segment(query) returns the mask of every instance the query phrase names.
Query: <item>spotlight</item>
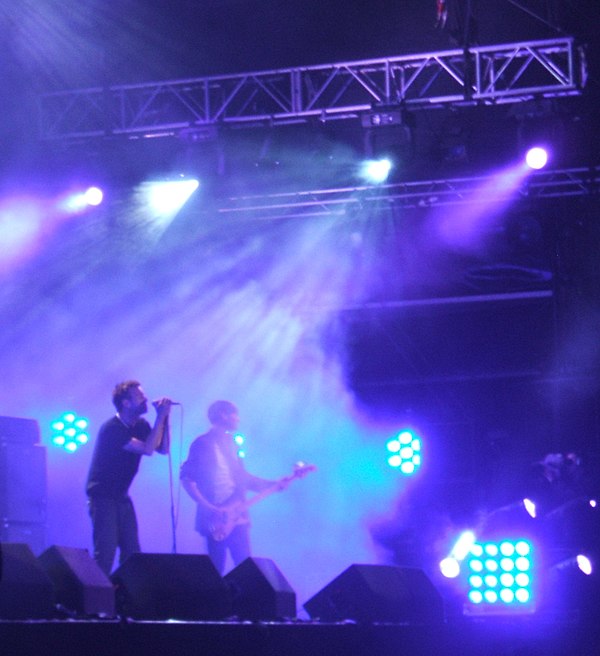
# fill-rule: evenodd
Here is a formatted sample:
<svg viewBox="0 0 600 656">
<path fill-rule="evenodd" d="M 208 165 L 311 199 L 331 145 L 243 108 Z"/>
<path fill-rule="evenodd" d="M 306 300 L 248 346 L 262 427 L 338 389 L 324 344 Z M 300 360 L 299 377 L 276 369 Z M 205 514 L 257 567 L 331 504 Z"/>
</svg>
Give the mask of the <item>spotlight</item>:
<svg viewBox="0 0 600 656">
<path fill-rule="evenodd" d="M 582 554 L 576 555 L 576 561 L 579 568 L 585 575 L 591 575 L 593 571 L 593 566 L 591 560 L 586 556 Z"/>
<path fill-rule="evenodd" d="M 62 201 L 62 205 L 67 211 L 76 213 L 84 210 L 89 207 L 94 207 L 101 204 L 104 196 L 103 192 L 98 186 L 91 186 L 84 191 L 80 191 L 69 195 L 66 199 Z"/>
<path fill-rule="evenodd" d="M 523 505 L 525 509 L 530 516 L 535 519 L 537 515 L 537 512 L 536 505 L 531 499 L 527 498 L 526 498 L 524 499 L 523 500 Z"/>
<path fill-rule="evenodd" d="M 245 450 L 244 450 L 243 446 L 245 442 L 245 438 L 242 434 L 238 433 L 234 435 L 234 441 L 238 448 L 238 456 L 241 458 L 245 458 L 246 454 Z"/>
<path fill-rule="evenodd" d="M 451 557 L 447 557 L 442 560 L 439 565 L 440 571 L 445 578 L 457 578 L 460 573 L 460 564 L 455 558 Z"/>
<path fill-rule="evenodd" d="M 557 572 L 570 571 L 579 571 L 585 575 L 590 576 L 594 570 L 592 562 L 589 557 L 581 553 L 575 556 L 567 558 L 553 565 L 552 570 Z"/>
<path fill-rule="evenodd" d="M 506 539 L 499 542 L 476 543 L 472 546 L 467 561 L 469 591 L 467 595 L 469 604 L 465 608 L 465 612 L 472 614 L 483 612 L 531 612 L 533 608 L 533 547 L 529 541 L 522 539 L 512 540 Z"/>
<path fill-rule="evenodd" d="M 377 160 L 368 160 L 363 163 L 361 169 L 361 177 L 366 181 L 373 184 L 379 184 L 386 181 L 392 168 L 392 162 L 386 158 Z"/>
<path fill-rule="evenodd" d="M 475 544 L 476 538 L 475 533 L 470 530 L 462 532 L 451 550 L 451 555 L 458 560 L 461 561 L 465 559 L 471 550 L 471 547 Z"/>
<path fill-rule="evenodd" d="M 186 202 L 199 185 L 198 181 L 194 179 L 181 179 L 181 180 L 158 182 L 151 184 L 148 194 L 148 198 L 151 209 L 158 214 L 163 215 L 175 214 Z"/>
<path fill-rule="evenodd" d="M 101 189 L 97 187 L 92 186 L 85 191 L 83 195 L 85 200 L 88 205 L 92 206 L 96 206 L 100 205 L 103 199 L 103 193 Z"/>
<path fill-rule="evenodd" d="M 549 158 L 547 150 L 545 148 L 538 146 L 531 148 L 527 151 L 525 160 L 528 166 L 533 169 L 539 170 L 545 167 L 547 163 Z"/>
<path fill-rule="evenodd" d="M 403 125 L 404 121 L 402 111 L 398 109 L 391 109 L 387 111 L 374 111 L 361 115 L 361 125 L 366 128 L 375 127 L 375 128 L 394 125 Z"/>
<path fill-rule="evenodd" d="M 89 424 L 88 420 L 82 417 L 78 417 L 74 412 L 69 411 L 63 413 L 60 418 L 52 422 L 51 426 L 52 432 L 52 443 L 56 446 L 64 449 L 69 452 L 75 452 L 79 447 L 88 443 L 89 437 L 87 430 Z"/>
<path fill-rule="evenodd" d="M 390 454 L 387 459 L 388 463 L 391 467 L 399 469 L 404 475 L 412 475 L 418 470 L 421 464 L 421 440 L 412 430 L 404 429 L 396 436 L 388 441 L 386 445 L 387 449 Z"/>
</svg>

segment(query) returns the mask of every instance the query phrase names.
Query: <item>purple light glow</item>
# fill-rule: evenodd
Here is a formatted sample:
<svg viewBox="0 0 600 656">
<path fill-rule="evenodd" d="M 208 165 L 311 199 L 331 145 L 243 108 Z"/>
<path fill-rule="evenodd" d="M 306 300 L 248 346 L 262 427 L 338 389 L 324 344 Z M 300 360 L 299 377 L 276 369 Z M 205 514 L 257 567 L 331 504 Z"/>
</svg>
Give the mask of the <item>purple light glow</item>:
<svg viewBox="0 0 600 656">
<path fill-rule="evenodd" d="M 9 199 L 0 205 L 0 242 L 2 246 L 0 253 L 0 272 L 5 271 L 34 255 L 41 244 L 41 240 L 48 232 L 49 226 L 44 224 L 44 219 L 48 224 L 48 216 L 43 202 L 27 198 L 21 199 Z"/>
<path fill-rule="evenodd" d="M 529 170 L 520 163 L 500 171 L 490 178 L 486 178 L 471 199 L 473 202 L 463 205 L 454 205 L 438 210 L 439 218 L 436 237 L 452 249 L 460 251 L 472 251 L 480 248 L 493 225 L 514 200 L 516 192 Z"/>
</svg>

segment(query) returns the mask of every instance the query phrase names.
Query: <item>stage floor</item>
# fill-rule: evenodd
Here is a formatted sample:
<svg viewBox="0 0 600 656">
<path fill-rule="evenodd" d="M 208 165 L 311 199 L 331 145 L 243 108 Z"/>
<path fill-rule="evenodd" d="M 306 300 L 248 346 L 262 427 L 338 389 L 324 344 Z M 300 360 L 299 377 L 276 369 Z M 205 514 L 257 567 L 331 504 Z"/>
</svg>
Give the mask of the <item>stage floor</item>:
<svg viewBox="0 0 600 656">
<path fill-rule="evenodd" d="M 514 618 L 502 617 L 466 618 L 437 625 L 322 623 L 311 621 L 267 622 L 204 622 L 105 620 L 42 620 L 0 621 L 2 653 L 13 656 L 38 656 L 42 654 L 59 654 L 63 656 L 84 656 L 92 654 L 163 656 L 170 654 L 181 656 L 337 656 L 343 655 L 362 656 L 436 655 L 535 656 L 549 655 L 596 656 L 600 651 L 600 624 L 591 618 L 584 622 L 532 615 Z"/>
</svg>

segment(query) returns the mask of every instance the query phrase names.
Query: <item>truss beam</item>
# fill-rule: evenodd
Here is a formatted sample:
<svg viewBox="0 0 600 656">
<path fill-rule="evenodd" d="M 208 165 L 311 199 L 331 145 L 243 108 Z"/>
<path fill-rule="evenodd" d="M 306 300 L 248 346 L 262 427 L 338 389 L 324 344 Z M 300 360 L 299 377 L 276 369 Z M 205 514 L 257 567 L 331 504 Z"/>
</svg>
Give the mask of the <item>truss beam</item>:
<svg viewBox="0 0 600 656">
<path fill-rule="evenodd" d="M 269 220 L 294 218 L 331 217 L 349 215 L 356 209 L 366 212 L 384 207 L 414 208 L 506 200 L 546 199 L 571 196 L 599 195 L 600 191 L 600 165 L 590 168 L 577 168 L 538 172 L 525 179 L 518 188 L 510 190 L 491 185 L 494 176 L 417 181 L 375 186 L 360 186 L 249 196 L 230 197 L 221 201 L 218 213 L 242 219 Z M 483 197 L 482 188 L 486 191 Z"/>
<path fill-rule="evenodd" d="M 173 80 L 161 82 L 81 89 L 43 94 L 39 99 L 40 136 L 44 139 L 75 139 L 122 135 L 130 138 L 171 135 L 190 130 L 202 130 L 218 124 L 246 125 L 271 124 L 354 118 L 379 106 L 400 106 L 417 109 L 427 107 L 469 103 L 489 104 L 516 103 L 536 97 L 556 97 L 580 94 L 586 79 L 585 60 L 579 56 L 572 37 L 551 40 L 523 42 L 472 48 L 467 52 L 456 50 L 221 76 Z"/>
</svg>

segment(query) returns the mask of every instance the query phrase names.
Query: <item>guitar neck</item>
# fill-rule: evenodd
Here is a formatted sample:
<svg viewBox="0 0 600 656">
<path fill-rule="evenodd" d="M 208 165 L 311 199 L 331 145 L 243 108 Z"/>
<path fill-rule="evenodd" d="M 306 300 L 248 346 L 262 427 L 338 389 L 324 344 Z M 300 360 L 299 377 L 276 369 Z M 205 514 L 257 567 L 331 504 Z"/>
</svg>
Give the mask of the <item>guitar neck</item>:
<svg viewBox="0 0 600 656">
<path fill-rule="evenodd" d="M 244 505 L 248 508 L 274 493 L 278 490 L 281 483 L 288 482 L 292 480 L 297 477 L 293 475 L 284 478 L 279 481 L 270 487 L 256 494 L 250 499 L 245 501 Z"/>
</svg>

